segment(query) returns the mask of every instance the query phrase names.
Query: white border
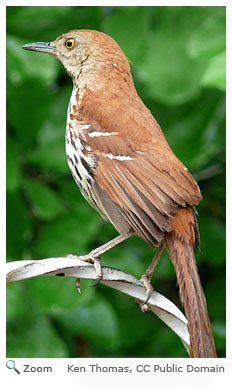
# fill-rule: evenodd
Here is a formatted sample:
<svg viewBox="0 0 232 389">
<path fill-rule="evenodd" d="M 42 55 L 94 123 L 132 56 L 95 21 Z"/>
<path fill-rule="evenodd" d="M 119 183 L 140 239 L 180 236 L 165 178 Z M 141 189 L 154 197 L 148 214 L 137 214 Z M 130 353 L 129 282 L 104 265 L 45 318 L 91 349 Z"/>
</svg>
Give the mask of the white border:
<svg viewBox="0 0 232 389">
<path fill-rule="evenodd" d="M 109 386 L 113 388 L 131 388 L 173 388 L 177 387 L 184 388 L 230 388 L 232 380 L 232 315 L 231 298 L 232 294 L 231 281 L 232 267 L 231 260 L 232 208 L 231 201 L 232 197 L 231 188 L 231 156 L 232 152 L 231 135 L 232 123 L 231 116 L 232 108 L 231 90 L 232 84 L 231 35 L 232 8 L 231 1 L 188 0 L 182 1 L 112 1 L 77 1 L 69 0 L 66 4 L 62 1 L 14 1 L 0 0 L 0 29 L 1 35 L 0 75 L 1 79 L 0 98 L 1 105 L 0 118 L 1 127 L 0 150 L 0 182 L 1 186 L 0 195 L 1 212 L 0 237 L 1 264 L 0 275 L 1 289 L 0 310 L 1 314 L 0 327 L 0 366 L 1 382 L 5 382 L 8 389 L 19 386 L 28 389 L 32 387 L 36 389 L 41 387 L 61 389 L 65 387 L 74 388 L 104 388 Z M 27 6 L 59 6 L 70 5 L 74 6 L 83 5 L 94 6 L 107 5 L 166 6 L 227 6 L 227 125 L 227 197 L 228 201 L 227 206 L 227 297 L 227 358 L 214 360 L 187 359 L 123 359 L 119 358 L 113 359 L 50 359 L 16 359 L 16 366 L 20 371 L 25 363 L 35 366 L 53 366 L 56 374 L 41 374 L 27 373 L 19 375 L 5 367 L 5 341 L 5 292 L 5 273 L 3 264 L 5 259 L 5 130 L 5 38 L 5 6 Z M 65 368 L 67 364 L 86 365 L 95 364 L 113 366 L 128 365 L 135 366 L 139 364 L 172 364 L 183 366 L 190 364 L 197 366 L 225 366 L 226 370 L 225 374 L 215 373 L 206 374 L 198 373 L 154 373 L 110 374 L 104 373 L 96 374 L 66 373 Z"/>
</svg>

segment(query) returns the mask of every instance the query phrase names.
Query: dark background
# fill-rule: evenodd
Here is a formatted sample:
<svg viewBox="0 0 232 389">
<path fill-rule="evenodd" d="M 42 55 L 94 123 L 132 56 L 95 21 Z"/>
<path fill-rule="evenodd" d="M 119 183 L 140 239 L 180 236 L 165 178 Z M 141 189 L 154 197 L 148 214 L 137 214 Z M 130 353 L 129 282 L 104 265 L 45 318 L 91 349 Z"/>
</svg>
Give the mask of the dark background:
<svg viewBox="0 0 232 389">
<path fill-rule="evenodd" d="M 103 31 L 115 38 L 130 60 L 132 72 L 138 93 L 161 125 L 173 150 L 198 180 L 204 198 L 198 207 L 201 238 L 201 248 L 197 255 L 198 267 L 205 292 L 219 356 L 225 357 L 225 7 L 7 7 L 7 260 L 30 259 L 88 253 L 92 249 L 116 236 L 116 232 L 111 225 L 104 222 L 82 197 L 72 178 L 67 165 L 64 147 L 64 137 L 67 107 L 72 88 L 72 83 L 57 60 L 47 55 L 29 52 L 21 49 L 22 44 L 35 41 L 52 41 L 60 34 L 74 28 L 85 28 Z M 101 285 L 96 288 L 90 288 L 91 281 L 82 281 L 82 295 L 77 295 L 73 279 L 50 278 L 43 277 L 7 285 L 7 357 L 188 357 L 179 338 L 152 313 L 143 314 L 131 298 Z M 117 267 L 140 278 L 152 257 L 155 251 L 139 238 L 133 237 L 103 256 L 102 265 Z M 180 306 L 175 275 L 171 262 L 165 253 L 160 262 L 153 278 L 154 288 Z"/>
</svg>

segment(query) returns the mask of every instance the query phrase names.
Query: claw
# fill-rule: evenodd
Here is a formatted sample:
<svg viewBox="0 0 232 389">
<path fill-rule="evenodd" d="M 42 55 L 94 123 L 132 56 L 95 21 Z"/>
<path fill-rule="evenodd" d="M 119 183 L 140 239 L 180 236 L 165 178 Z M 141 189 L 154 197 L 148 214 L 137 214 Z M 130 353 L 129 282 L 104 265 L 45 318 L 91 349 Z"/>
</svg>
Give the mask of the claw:
<svg viewBox="0 0 232 389">
<path fill-rule="evenodd" d="M 96 282 L 90 286 L 93 287 L 97 286 L 102 279 L 103 275 L 101 264 L 101 262 L 100 257 L 96 257 L 93 262 L 96 273 Z"/>
<path fill-rule="evenodd" d="M 84 256 L 78 257 L 82 260 L 86 262 L 90 262 L 93 263 L 96 273 L 96 281 L 90 286 L 93 287 L 97 286 L 102 279 L 103 275 L 101 264 L 100 256 L 97 256 L 99 257 L 93 255 L 92 252 L 89 254 Z"/>
<path fill-rule="evenodd" d="M 142 277 L 141 280 L 146 290 L 146 296 L 144 301 L 141 305 L 141 309 L 143 310 L 147 306 L 147 302 L 148 302 L 154 290 L 151 284 L 151 279 L 155 269 L 157 265 L 164 248 L 164 247 L 163 243 L 161 243 L 150 265 Z"/>
<path fill-rule="evenodd" d="M 147 290 L 147 294 L 145 299 L 142 305 L 146 305 L 148 302 L 153 292 L 153 289 L 151 285 L 151 287 L 152 289 Z"/>
<path fill-rule="evenodd" d="M 103 277 L 99 277 L 95 280 L 97 281 L 95 282 L 90 286 L 92 287 L 96 287 L 100 282 L 102 278 Z"/>
<path fill-rule="evenodd" d="M 150 311 L 150 309 L 148 305 L 144 303 L 142 303 L 141 305 L 140 303 L 140 308 L 142 312 L 146 312 Z"/>
<path fill-rule="evenodd" d="M 78 278 L 76 278 L 76 288 L 79 294 L 81 294 L 80 283 L 80 279 Z"/>
<path fill-rule="evenodd" d="M 146 290 L 146 296 L 144 301 L 141 305 L 141 307 L 146 305 L 150 298 L 154 290 L 150 282 L 151 277 L 149 277 L 151 276 L 145 273 L 142 277 L 141 280 Z"/>
<path fill-rule="evenodd" d="M 79 259 L 85 262 L 95 263 L 94 262 L 95 258 L 93 257 L 95 256 L 91 255 L 91 252 L 90 254 L 79 256 Z"/>
<path fill-rule="evenodd" d="M 135 302 L 139 305 L 142 312 L 146 312 L 150 311 L 150 308 L 148 304 L 146 304 L 140 300 L 139 299 L 135 299 Z"/>
</svg>

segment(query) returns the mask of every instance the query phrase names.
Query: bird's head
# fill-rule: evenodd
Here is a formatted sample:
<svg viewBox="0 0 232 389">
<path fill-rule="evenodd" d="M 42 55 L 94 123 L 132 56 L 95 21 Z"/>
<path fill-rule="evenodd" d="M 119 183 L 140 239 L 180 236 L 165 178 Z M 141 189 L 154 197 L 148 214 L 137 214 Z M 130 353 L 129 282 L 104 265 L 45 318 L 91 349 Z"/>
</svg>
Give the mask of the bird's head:
<svg viewBox="0 0 232 389">
<path fill-rule="evenodd" d="M 51 42 L 38 42 L 25 44 L 23 48 L 27 50 L 31 50 L 55 55 L 61 62 L 67 71 L 74 80 L 79 78 L 81 72 L 83 72 L 86 77 L 91 77 L 91 75 L 107 74 L 107 72 L 112 72 L 116 69 L 127 73 L 130 72 L 128 61 L 125 55 L 113 38 L 101 32 L 90 30 L 72 30 L 67 33 L 61 35 L 55 40 Z"/>
</svg>

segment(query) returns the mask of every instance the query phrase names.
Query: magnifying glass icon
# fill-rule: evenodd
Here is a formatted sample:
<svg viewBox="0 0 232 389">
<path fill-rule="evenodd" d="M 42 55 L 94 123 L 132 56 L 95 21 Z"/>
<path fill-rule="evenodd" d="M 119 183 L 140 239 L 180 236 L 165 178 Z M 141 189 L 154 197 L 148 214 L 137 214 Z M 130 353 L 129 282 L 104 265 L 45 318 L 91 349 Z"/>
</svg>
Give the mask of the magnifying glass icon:
<svg viewBox="0 0 232 389">
<path fill-rule="evenodd" d="M 12 360 L 8 360 L 6 363 L 6 367 L 9 369 L 14 369 L 19 375 L 20 373 L 18 369 L 17 371 L 17 368 L 15 366 L 15 362 Z"/>
</svg>

